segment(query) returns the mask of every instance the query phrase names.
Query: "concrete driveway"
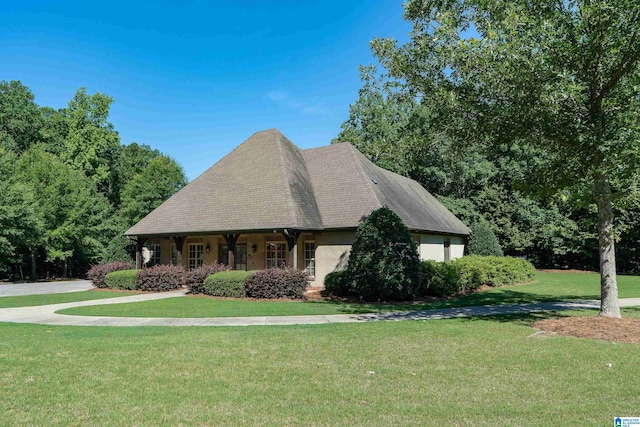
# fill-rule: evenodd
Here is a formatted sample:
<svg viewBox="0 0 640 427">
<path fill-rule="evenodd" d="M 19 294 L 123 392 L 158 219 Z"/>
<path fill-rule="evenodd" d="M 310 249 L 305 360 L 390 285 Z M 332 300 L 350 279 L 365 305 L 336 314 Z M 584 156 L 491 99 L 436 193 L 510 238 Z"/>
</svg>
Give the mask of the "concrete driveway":
<svg viewBox="0 0 640 427">
<path fill-rule="evenodd" d="M 44 294 L 61 293 L 83 291 L 94 288 L 91 282 L 87 280 L 74 280 L 72 281 L 50 282 L 27 283 L 15 284 L 0 284 L 0 297 Z"/>
</svg>

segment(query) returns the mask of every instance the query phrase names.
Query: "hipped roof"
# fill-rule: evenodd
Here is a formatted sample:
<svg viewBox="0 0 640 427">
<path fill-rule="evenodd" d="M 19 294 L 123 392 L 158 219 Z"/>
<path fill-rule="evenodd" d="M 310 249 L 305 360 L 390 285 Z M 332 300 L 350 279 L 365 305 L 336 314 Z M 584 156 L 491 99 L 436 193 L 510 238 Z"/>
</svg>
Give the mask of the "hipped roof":
<svg viewBox="0 0 640 427">
<path fill-rule="evenodd" d="M 305 230 L 331 230 L 357 227 L 372 211 L 385 205 L 398 214 L 410 230 L 458 235 L 469 235 L 469 229 L 417 182 L 376 166 L 350 144 L 342 143 L 314 149 L 301 150 L 276 129 L 256 133 L 128 230 L 125 235 L 143 236 L 235 233 L 290 229 Z"/>
</svg>

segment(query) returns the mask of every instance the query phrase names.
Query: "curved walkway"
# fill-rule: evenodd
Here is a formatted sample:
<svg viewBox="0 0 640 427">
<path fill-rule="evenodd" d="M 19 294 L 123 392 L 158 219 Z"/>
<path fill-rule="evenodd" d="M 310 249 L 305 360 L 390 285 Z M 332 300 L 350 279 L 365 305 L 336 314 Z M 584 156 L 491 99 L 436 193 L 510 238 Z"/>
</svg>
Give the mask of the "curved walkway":
<svg viewBox="0 0 640 427">
<path fill-rule="evenodd" d="M 68 280 L 70 281 L 49 282 L 45 282 L 0 284 L 0 297 L 11 296 L 18 296 L 42 294 L 63 293 L 83 291 L 88 290 L 93 288 L 93 284 L 87 280 Z"/>
<path fill-rule="evenodd" d="M 229 317 L 203 318 L 161 318 L 82 316 L 57 314 L 56 311 L 73 307 L 146 301 L 184 296 L 186 290 L 169 292 L 137 295 L 98 300 L 83 301 L 30 307 L 21 307 L 0 309 L 0 322 L 23 323 L 51 325 L 92 326 L 236 326 L 352 323 L 379 321 L 423 320 L 513 314 L 525 314 L 538 312 L 568 310 L 590 308 L 599 308 L 600 302 L 596 300 L 568 302 L 556 302 L 466 307 L 404 312 L 329 315 L 283 316 Z M 620 306 L 625 307 L 640 305 L 640 298 L 620 299 Z"/>
</svg>

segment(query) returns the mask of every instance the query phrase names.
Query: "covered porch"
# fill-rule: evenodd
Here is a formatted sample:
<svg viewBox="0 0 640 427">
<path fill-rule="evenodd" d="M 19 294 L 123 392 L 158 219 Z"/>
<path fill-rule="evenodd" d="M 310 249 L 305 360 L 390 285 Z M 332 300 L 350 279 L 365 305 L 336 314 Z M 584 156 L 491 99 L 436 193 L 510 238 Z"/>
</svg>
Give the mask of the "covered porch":
<svg viewBox="0 0 640 427">
<path fill-rule="evenodd" d="M 143 268 L 143 248 L 147 247 L 151 255 L 147 265 L 166 264 L 181 265 L 188 269 L 196 268 L 204 264 L 223 263 L 237 270 L 253 270 L 277 267 L 286 267 L 307 270 L 308 274 L 313 277 L 315 273 L 316 232 L 309 230 L 282 229 L 269 231 L 261 230 L 253 230 L 241 232 L 218 232 L 178 235 L 160 235 L 136 236 L 136 268 Z"/>
</svg>

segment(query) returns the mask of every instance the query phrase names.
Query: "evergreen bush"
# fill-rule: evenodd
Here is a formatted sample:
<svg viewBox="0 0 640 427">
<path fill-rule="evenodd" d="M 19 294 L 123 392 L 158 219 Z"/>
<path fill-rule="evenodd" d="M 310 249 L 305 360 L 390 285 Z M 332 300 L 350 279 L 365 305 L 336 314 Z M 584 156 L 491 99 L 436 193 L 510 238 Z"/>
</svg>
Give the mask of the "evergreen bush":
<svg viewBox="0 0 640 427">
<path fill-rule="evenodd" d="M 112 272 L 106 275 L 104 280 L 108 288 L 115 289 L 132 290 L 136 290 L 136 279 L 138 270 L 134 269 L 128 270 L 123 270 Z"/>
<path fill-rule="evenodd" d="M 401 301 L 414 299 L 417 295 L 421 284 L 422 272 L 417 251 L 417 246 L 408 229 L 394 212 L 384 205 L 383 207 L 372 212 L 358 228 L 348 261 L 345 277 L 345 292 L 366 301 L 389 300 Z"/>
<path fill-rule="evenodd" d="M 203 265 L 197 268 L 186 271 L 183 277 L 183 286 L 187 287 L 192 294 L 201 294 L 205 293 L 204 288 L 204 282 L 207 277 L 218 272 L 229 270 L 229 267 L 223 264 L 213 263 L 215 264 Z"/>
<path fill-rule="evenodd" d="M 469 255 L 494 256 L 503 256 L 503 250 L 496 236 L 490 226 L 483 222 L 478 222 L 471 225 L 471 234 L 468 245 L 468 251 Z"/>
<path fill-rule="evenodd" d="M 347 296 L 346 282 L 345 277 L 346 279 L 345 271 L 341 270 L 342 271 L 335 271 L 330 273 L 325 276 L 324 281 L 325 290 L 331 294 L 335 296 Z"/>
<path fill-rule="evenodd" d="M 124 270 L 128 270 L 133 268 L 133 264 L 130 262 L 123 262 L 120 261 L 103 264 L 95 265 L 91 267 L 87 274 L 87 279 L 91 281 L 95 287 L 100 288 L 107 288 L 107 284 L 105 282 L 105 276 L 110 273 L 116 271 Z"/>
<path fill-rule="evenodd" d="M 244 271 L 231 270 L 227 271 L 221 271 L 209 276 L 204 280 L 203 289 L 203 293 L 212 296 L 229 297 L 242 298 L 246 296 L 245 289 L 245 282 L 252 272 Z"/>
</svg>

